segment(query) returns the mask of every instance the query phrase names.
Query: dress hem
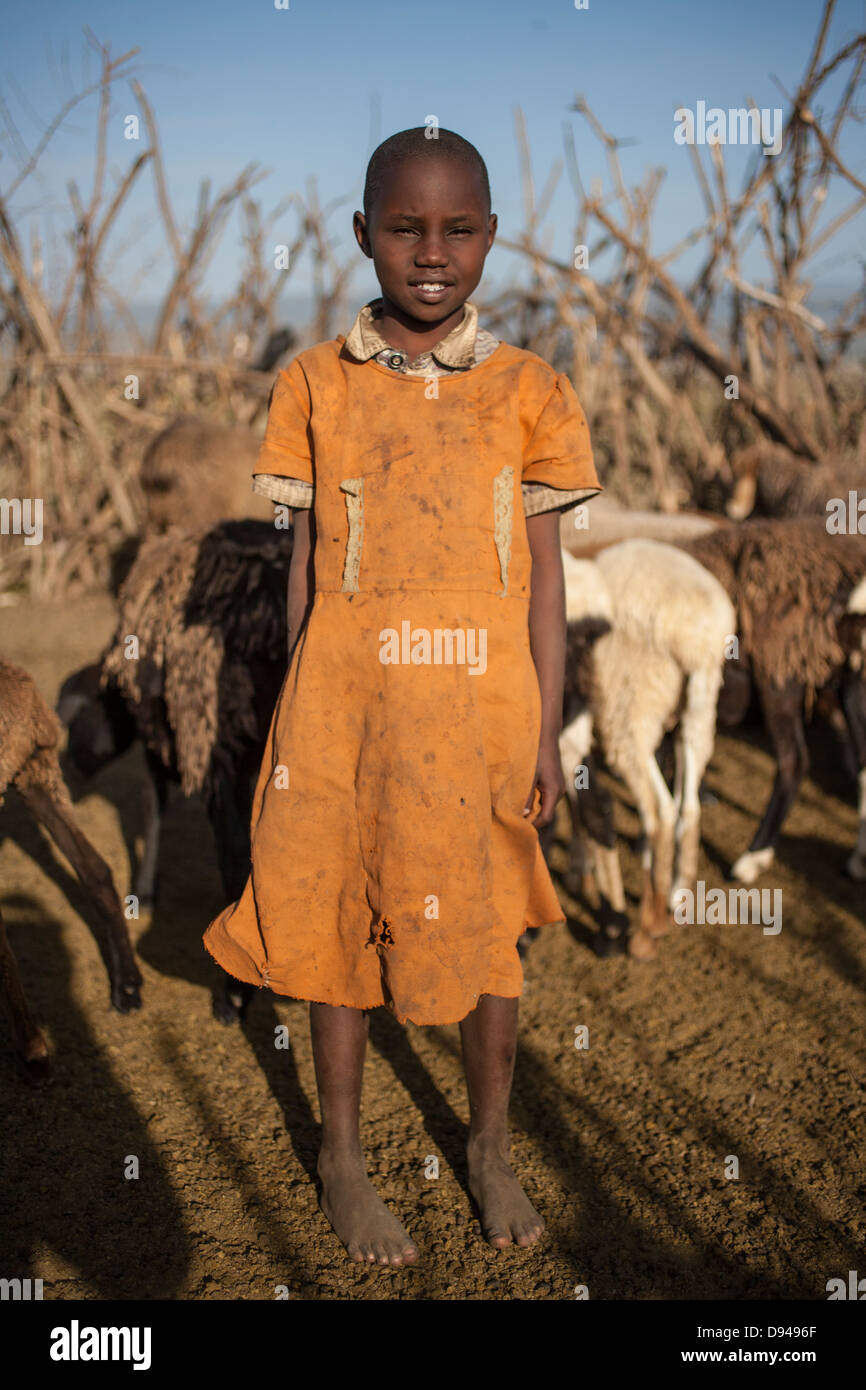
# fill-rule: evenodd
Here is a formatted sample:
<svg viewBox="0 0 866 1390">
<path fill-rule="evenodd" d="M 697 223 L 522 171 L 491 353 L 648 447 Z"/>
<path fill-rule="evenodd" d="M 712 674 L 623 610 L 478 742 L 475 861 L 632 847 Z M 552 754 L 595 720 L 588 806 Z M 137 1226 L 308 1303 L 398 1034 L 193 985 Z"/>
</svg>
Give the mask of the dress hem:
<svg viewBox="0 0 866 1390">
<path fill-rule="evenodd" d="M 483 994 L 504 998 L 521 998 L 523 991 L 502 993 L 494 989 L 482 989 L 476 993 L 475 1002 L 456 1018 L 435 1018 L 415 1016 L 411 1013 L 401 1014 L 393 1003 L 380 996 L 364 1003 L 333 999 L 313 999 L 307 993 L 296 994 L 282 987 L 270 978 L 272 972 L 269 967 L 259 968 L 247 951 L 231 938 L 222 927 L 225 940 L 234 949 L 227 954 L 231 956 L 233 966 L 241 965 L 243 957 L 249 963 L 245 972 L 229 967 L 214 945 L 208 940 L 211 928 L 203 937 L 203 945 L 217 965 L 233 978 L 245 983 L 268 989 L 278 996 L 303 1002 L 327 1004 L 332 1007 L 345 1007 L 359 1009 L 364 1011 L 380 1007 L 386 1007 L 400 1023 L 411 1022 L 417 1026 L 442 1026 L 463 1021 L 474 1009 Z M 526 923 L 523 929 L 560 924 L 566 920 L 562 917 L 548 923 Z"/>
</svg>

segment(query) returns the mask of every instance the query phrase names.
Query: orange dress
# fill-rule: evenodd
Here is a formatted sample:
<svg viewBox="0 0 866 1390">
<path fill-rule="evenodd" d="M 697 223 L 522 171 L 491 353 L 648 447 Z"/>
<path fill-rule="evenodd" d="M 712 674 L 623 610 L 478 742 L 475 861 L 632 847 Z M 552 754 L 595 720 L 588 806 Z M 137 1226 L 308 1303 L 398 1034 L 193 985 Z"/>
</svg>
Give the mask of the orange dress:
<svg viewBox="0 0 866 1390">
<path fill-rule="evenodd" d="M 342 336 L 301 353 L 277 379 L 258 470 L 314 484 L 315 598 L 277 700 L 254 796 L 251 824 L 251 873 L 241 896 L 212 922 L 204 936 L 205 947 L 230 975 L 292 997 L 364 1009 L 386 1004 L 401 1021 L 439 1025 L 464 1019 L 484 993 L 514 998 L 523 990 L 517 942 L 525 928 L 565 920 L 530 818 L 521 814 L 535 778 L 542 704 L 528 630 L 531 563 L 520 483 L 599 492 L 585 418 L 568 379 L 532 353 L 504 344 L 471 370 L 429 380 L 352 358 Z"/>
</svg>

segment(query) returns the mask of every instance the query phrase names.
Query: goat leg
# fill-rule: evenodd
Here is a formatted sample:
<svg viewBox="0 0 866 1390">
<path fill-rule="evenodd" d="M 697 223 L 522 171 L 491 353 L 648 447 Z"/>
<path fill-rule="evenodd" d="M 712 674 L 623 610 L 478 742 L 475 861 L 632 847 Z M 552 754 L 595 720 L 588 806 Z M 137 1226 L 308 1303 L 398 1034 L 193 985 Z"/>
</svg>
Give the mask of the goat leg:
<svg viewBox="0 0 866 1390">
<path fill-rule="evenodd" d="M 858 769 L 858 833 L 855 849 L 847 862 L 846 868 L 849 875 L 856 880 L 866 879 L 866 683 L 862 670 L 856 671 L 849 668 L 843 676 L 841 694 L 842 706 Z"/>
<path fill-rule="evenodd" d="M 167 781 L 161 760 L 146 748 L 145 756 L 148 775 L 142 791 L 142 807 L 144 815 L 144 840 L 142 854 L 135 875 L 135 892 L 141 911 L 152 911 L 155 905 L 158 882 L 158 867 L 161 824 L 167 801 Z"/>
<path fill-rule="evenodd" d="M 723 673 L 718 669 L 698 669 L 687 677 L 685 705 L 677 733 L 677 754 L 681 777 L 676 807 L 677 865 L 673 899 L 680 888 L 692 888 L 697 878 L 699 864 L 701 807 L 700 786 L 714 746 L 717 702 Z"/>
<path fill-rule="evenodd" d="M 18 1051 L 27 1080 L 37 1084 L 46 1080 L 52 1074 L 47 1041 L 31 1012 L 25 996 L 17 963 L 8 938 L 2 912 L 0 912 L 0 988 L 6 1000 Z"/>
<path fill-rule="evenodd" d="M 598 780 L 596 763 L 592 753 L 592 724 L 587 711 L 576 714 L 560 735 L 560 753 L 572 830 L 569 845 L 569 861 L 563 879 L 566 889 L 572 896 L 590 899 L 598 928 L 592 943 L 597 956 L 606 957 L 624 950 L 628 927 L 613 820 L 613 800 Z M 585 844 L 589 846 L 593 873 L 588 872 Z M 586 773 L 579 788 L 576 780 L 578 772 Z M 594 874 L 596 893 L 591 894 Z"/>
<path fill-rule="evenodd" d="M 234 902 L 241 896 L 251 867 L 249 833 L 250 811 L 250 786 L 248 774 L 240 767 L 233 780 L 226 773 L 216 778 L 208 802 L 208 813 L 215 839 L 218 864 L 227 901 Z M 214 995 L 213 1012 L 218 1021 L 231 1025 L 243 1019 L 248 1005 L 257 987 L 221 972 L 223 976 L 222 988 Z"/>
<path fill-rule="evenodd" d="M 592 944 L 595 954 L 603 959 L 625 951 L 628 923 L 613 811 L 613 799 L 608 790 L 597 780 L 595 763 L 587 759 L 587 786 L 574 796 L 575 842 L 583 831 L 588 838 L 598 895 L 597 915 L 598 930 Z"/>
<path fill-rule="evenodd" d="M 639 813 L 649 839 L 649 862 L 644 864 L 644 886 L 637 929 L 629 941 L 629 954 L 636 959 L 649 960 L 656 955 L 655 938 L 665 934 L 670 928 L 669 905 L 672 887 L 676 813 L 674 799 L 660 770 L 653 753 L 647 755 L 643 765 L 629 768 L 628 782 L 637 802 Z"/>
<path fill-rule="evenodd" d="M 730 877 L 750 885 L 773 861 L 779 835 L 809 766 L 809 760 L 803 724 L 804 686 L 796 680 L 789 680 L 779 687 L 760 679 L 758 685 L 765 722 L 772 742 L 777 763 L 777 770 L 770 798 L 761 822 L 747 851 L 739 857 L 730 870 Z"/>
<path fill-rule="evenodd" d="M 69 809 L 42 787 L 33 785 L 18 789 L 37 821 L 41 822 L 71 863 L 82 885 L 89 895 L 95 911 L 106 930 L 112 1005 L 120 1012 L 128 1013 L 141 1007 L 140 989 L 142 978 L 135 960 L 120 902 L 108 866 L 73 820 Z"/>
</svg>

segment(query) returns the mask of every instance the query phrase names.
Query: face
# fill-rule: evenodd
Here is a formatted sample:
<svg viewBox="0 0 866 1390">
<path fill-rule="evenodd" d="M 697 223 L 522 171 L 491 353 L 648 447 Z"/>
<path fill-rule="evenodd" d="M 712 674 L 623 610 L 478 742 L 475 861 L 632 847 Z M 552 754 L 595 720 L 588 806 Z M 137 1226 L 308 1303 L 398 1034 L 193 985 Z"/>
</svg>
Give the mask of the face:
<svg viewBox="0 0 866 1390">
<path fill-rule="evenodd" d="M 356 211 L 354 219 L 355 234 L 363 251 L 373 259 L 386 311 L 424 331 L 458 312 L 480 282 L 486 255 L 494 240 L 497 222 L 495 214 L 488 214 L 482 181 L 478 172 L 444 156 L 402 161 L 389 171 L 368 219 Z"/>
</svg>

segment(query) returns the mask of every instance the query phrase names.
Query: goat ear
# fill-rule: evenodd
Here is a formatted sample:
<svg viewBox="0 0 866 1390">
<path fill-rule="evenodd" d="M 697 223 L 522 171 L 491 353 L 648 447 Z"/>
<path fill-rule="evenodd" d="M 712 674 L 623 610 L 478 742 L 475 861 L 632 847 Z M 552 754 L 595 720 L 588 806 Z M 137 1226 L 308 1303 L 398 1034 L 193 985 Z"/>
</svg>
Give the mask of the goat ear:
<svg viewBox="0 0 866 1390">
<path fill-rule="evenodd" d="M 569 644 L 579 651 L 591 648 L 601 637 L 611 630 L 612 625 L 606 618 L 599 616 L 588 616 L 568 622 L 567 628 Z"/>
<path fill-rule="evenodd" d="M 61 685 L 55 707 L 55 711 L 63 724 L 67 726 L 83 706 L 98 697 L 101 663 L 94 663 L 84 667 L 68 676 Z"/>
<path fill-rule="evenodd" d="M 597 641 L 608 632 L 612 631 L 612 625 L 610 621 L 602 617 L 598 617 L 589 620 L 590 622 L 589 639 L 593 645 Z"/>
</svg>

